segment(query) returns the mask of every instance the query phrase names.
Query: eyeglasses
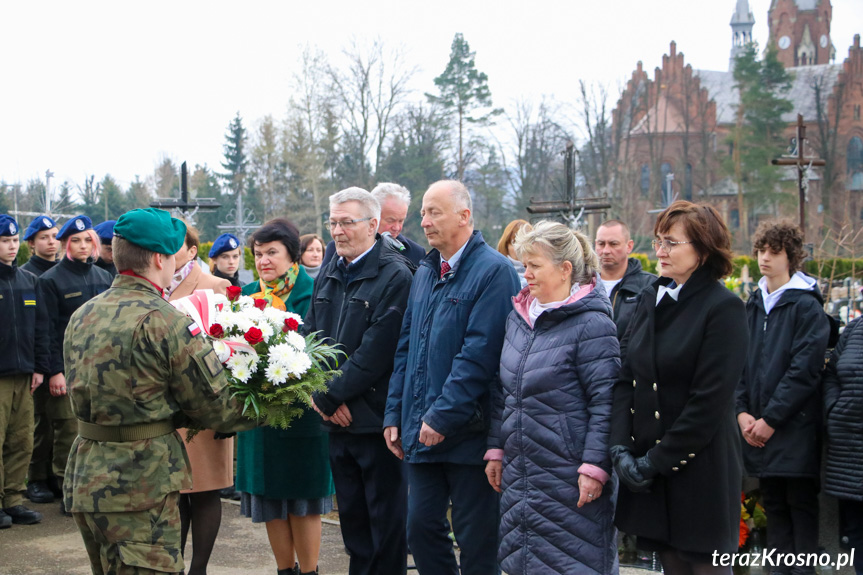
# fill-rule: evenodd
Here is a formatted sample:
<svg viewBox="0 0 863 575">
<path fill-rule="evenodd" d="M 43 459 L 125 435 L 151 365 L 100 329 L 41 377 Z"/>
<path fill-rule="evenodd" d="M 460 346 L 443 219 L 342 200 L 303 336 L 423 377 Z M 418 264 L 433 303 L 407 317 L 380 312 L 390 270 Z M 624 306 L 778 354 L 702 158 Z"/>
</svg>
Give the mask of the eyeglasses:
<svg viewBox="0 0 863 575">
<path fill-rule="evenodd" d="M 651 242 L 651 244 L 654 250 L 658 252 L 661 247 L 666 253 L 670 253 L 675 246 L 683 244 L 690 244 L 694 242 L 688 241 L 680 241 L 662 240 L 656 239 Z"/>
<path fill-rule="evenodd" d="M 340 221 L 329 221 L 324 224 L 325 228 L 329 231 L 333 230 L 337 227 L 341 227 L 343 231 L 344 230 L 351 229 L 358 223 L 373 219 L 370 217 L 366 217 L 366 218 L 350 220 Z"/>
</svg>

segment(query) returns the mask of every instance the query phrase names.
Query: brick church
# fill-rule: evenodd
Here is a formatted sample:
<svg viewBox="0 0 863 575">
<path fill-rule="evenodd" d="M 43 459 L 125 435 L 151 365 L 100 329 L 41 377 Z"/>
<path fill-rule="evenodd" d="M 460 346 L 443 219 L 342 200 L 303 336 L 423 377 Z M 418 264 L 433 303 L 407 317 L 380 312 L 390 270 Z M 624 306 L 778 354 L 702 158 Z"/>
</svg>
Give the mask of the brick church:
<svg viewBox="0 0 863 575">
<path fill-rule="evenodd" d="M 728 71 L 697 70 L 687 63 L 674 42 L 651 78 L 639 62 L 615 107 L 612 120 L 618 171 L 609 191 L 621 217 L 632 222 L 636 235 L 652 235 L 652 217 L 646 211 L 663 207 L 671 197 L 713 204 L 724 216 L 740 245 L 743 239 L 737 192 L 746 192 L 729 173 L 730 134 L 737 121 L 738 92 L 733 75 L 734 58 L 751 42 L 755 19 L 746 0 L 737 0 L 731 19 L 731 51 Z M 836 51 L 831 33 L 832 6 L 830 0 L 772 0 L 767 16 L 769 23 L 768 45 L 776 48 L 779 60 L 791 74 L 791 89 L 783 96 L 793 103 L 793 110 L 784 116 L 789 155 L 796 147 L 796 115 L 802 114 L 807 138 L 803 155 L 827 160 L 827 166 L 807 170 L 807 239 L 817 242 L 829 229 L 847 235 L 863 228 L 863 64 L 860 34 L 856 35 L 844 58 Z M 777 167 L 782 177 L 781 191 L 788 193 L 788 201 L 748 206 L 749 233 L 753 232 L 759 220 L 779 215 L 797 218 L 797 167 Z M 862 231 L 858 243 L 863 245 Z"/>
</svg>

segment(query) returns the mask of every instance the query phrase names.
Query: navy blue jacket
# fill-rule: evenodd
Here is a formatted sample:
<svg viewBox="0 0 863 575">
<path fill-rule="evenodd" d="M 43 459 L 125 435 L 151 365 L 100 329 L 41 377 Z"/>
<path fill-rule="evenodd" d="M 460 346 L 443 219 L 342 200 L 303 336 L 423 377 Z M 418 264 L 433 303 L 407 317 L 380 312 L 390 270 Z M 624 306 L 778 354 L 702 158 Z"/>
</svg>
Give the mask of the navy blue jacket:
<svg viewBox="0 0 863 575">
<path fill-rule="evenodd" d="M 31 273 L 18 268 L 14 261 L 11 266 L 0 263 L 0 313 L 5 325 L 0 331 L 0 377 L 37 373 L 45 374 L 49 372 L 48 359 L 48 333 L 37 328 L 37 312 L 40 320 L 44 321 L 44 304 L 38 299 L 36 291 L 37 278 Z"/>
<path fill-rule="evenodd" d="M 485 452 L 491 406 L 491 389 L 497 374 L 507 315 L 511 309 L 511 297 L 519 291 L 519 280 L 509 260 L 485 243 L 480 232 L 474 230 L 456 267 L 440 279 L 440 254 L 435 248 L 421 261 L 413 281 L 395 359 L 384 420 L 384 427 L 400 427 L 405 459 L 408 463 L 443 462 L 482 465 Z M 444 436 L 444 441 L 430 448 L 418 442 L 422 421 Z"/>
<path fill-rule="evenodd" d="M 747 472 L 754 477 L 820 477 L 821 433 L 821 404 L 820 382 L 830 330 L 818 287 L 810 291 L 793 288 L 783 292 L 770 314 L 765 313 L 761 289 L 754 290 L 746 305 L 750 342 L 747 365 L 736 392 L 736 414 L 747 412 L 756 419 L 762 418 L 776 431 L 762 448 L 751 447 L 741 436 L 743 458 Z"/>
<path fill-rule="evenodd" d="M 504 449 L 502 488 L 499 557 L 502 569 L 509 574 L 560 573 L 611 573 L 617 570 L 617 540 L 613 520 L 616 496 L 614 479 L 606 482 L 600 498 L 579 509 L 579 472 L 582 464 L 590 464 L 611 474 L 608 447 L 613 391 L 620 367 L 619 348 L 611 306 L 603 290 L 594 288 L 582 298 L 540 315 L 532 329 L 525 319 L 528 304 L 527 287 L 515 300 L 515 310 L 509 314 L 500 365 L 501 394 L 496 394 L 489 447 Z"/>
<path fill-rule="evenodd" d="M 66 327 L 72 314 L 85 302 L 108 289 L 113 281 L 110 274 L 91 263 L 83 263 L 65 257 L 38 278 L 38 295 L 45 304 L 48 317 L 50 340 L 50 370 L 46 375 L 54 375 L 64 371 L 63 345 Z"/>
<path fill-rule="evenodd" d="M 46 260 L 34 254 L 31 256 L 30 260 L 21 266 L 20 269 L 30 272 L 38 278 L 44 273 L 53 267 L 57 262 L 53 260 Z"/>
</svg>

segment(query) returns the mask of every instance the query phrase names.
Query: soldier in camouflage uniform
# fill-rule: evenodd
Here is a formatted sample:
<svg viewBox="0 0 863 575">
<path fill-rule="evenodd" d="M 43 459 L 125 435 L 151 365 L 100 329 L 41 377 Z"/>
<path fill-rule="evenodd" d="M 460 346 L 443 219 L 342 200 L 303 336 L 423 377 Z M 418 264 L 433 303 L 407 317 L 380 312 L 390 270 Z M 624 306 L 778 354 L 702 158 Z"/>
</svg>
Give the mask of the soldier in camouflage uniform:
<svg viewBox="0 0 863 575">
<path fill-rule="evenodd" d="M 192 487 L 188 457 L 175 428 L 195 421 L 203 427 L 225 432 L 251 428 L 253 424 L 242 416 L 240 408 L 225 390 L 226 382 L 224 369 L 214 350 L 192 321 L 162 298 L 162 289 L 170 283 L 174 270 L 174 256 L 185 239 L 186 225 L 161 210 L 132 210 L 117 221 L 113 243 L 115 261 L 120 272 L 110 289 L 85 303 L 71 317 L 64 344 L 66 374 L 79 431 L 69 456 L 64 487 L 65 506 L 71 511 L 84 540 L 95 575 L 118 575 L 180 572 L 184 567 L 180 546 L 179 490 Z"/>
</svg>

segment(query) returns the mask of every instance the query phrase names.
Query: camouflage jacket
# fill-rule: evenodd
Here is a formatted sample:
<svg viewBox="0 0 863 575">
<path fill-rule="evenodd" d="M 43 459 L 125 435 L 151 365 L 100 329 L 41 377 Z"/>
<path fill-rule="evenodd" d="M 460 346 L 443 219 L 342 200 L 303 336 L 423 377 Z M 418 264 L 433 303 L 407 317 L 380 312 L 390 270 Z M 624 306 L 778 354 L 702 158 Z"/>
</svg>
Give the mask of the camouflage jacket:
<svg viewBox="0 0 863 575">
<path fill-rule="evenodd" d="M 162 298 L 150 283 L 140 278 L 118 274 L 110 289 L 83 304 L 71 317 L 64 342 L 64 353 L 67 383 L 76 418 L 104 426 L 133 425 L 172 419 L 178 428 L 191 419 L 204 427 L 221 431 L 234 431 L 253 427 L 253 423 L 240 414 L 240 408 L 224 389 L 227 384 L 224 371 L 210 343 L 200 335 L 192 335 L 192 321 Z M 149 509 L 164 499 L 167 494 L 192 487 L 189 462 L 183 443 L 176 431 L 153 439 L 124 442 L 94 441 L 77 436 L 67 463 L 64 491 L 66 508 L 74 512 L 119 512 Z"/>
</svg>

